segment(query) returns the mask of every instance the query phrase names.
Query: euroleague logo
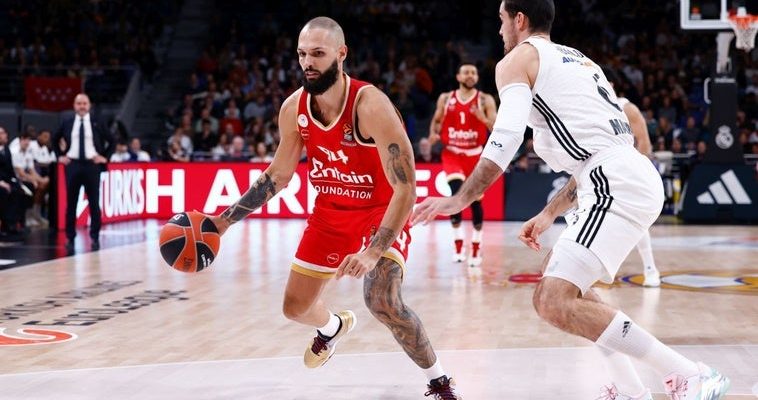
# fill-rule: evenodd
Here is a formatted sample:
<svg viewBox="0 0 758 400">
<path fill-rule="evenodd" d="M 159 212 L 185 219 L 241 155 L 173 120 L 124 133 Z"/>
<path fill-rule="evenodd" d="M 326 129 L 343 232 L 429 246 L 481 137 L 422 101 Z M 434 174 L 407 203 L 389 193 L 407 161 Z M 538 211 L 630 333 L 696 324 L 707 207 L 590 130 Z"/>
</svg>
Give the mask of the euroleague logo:
<svg viewBox="0 0 758 400">
<path fill-rule="evenodd" d="M 6 328 L 0 328 L 0 346 L 10 346 L 33 345 L 59 343 L 76 339 L 77 335 L 68 332 L 46 329 L 28 329 L 24 328 L 16 330 L 18 333 L 26 336 L 16 336 L 4 333 Z"/>
</svg>

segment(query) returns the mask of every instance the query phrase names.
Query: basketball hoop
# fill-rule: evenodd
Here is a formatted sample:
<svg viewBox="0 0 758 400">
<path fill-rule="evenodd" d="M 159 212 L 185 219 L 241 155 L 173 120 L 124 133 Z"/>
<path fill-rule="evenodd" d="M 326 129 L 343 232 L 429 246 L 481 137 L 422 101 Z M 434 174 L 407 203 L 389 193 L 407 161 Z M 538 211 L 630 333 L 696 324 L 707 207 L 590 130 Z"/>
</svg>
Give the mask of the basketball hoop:
<svg viewBox="0 0 758 400">
<path fill-rule="evenodd" d="M 755 46 L 755 38 L 758 31 L 758 16 L 739 12 L 737 14 L 728 16 L 728 21 L 734 31 L 736 38 L 735 46 L 747 52 L 751 51 Z"/>
</svg>

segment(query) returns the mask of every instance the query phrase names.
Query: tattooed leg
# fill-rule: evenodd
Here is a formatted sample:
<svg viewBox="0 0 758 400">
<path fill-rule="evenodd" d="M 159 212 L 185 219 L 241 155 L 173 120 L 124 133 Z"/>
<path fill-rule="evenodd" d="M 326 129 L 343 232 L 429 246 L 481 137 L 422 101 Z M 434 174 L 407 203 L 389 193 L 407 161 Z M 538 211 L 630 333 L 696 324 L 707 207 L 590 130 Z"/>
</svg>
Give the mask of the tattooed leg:
<svg viewBox="0 0 758 400">
<path fill-rule="evenodd" d="M 437 360 L 436 356 L 420 320 L 416 314 L 408 307 L 403 302 L 400 291 L 402 276 L 402 269 L 396 262 L 382 257 L 375 269 L 367 274 L 364 280 L 364 300 L 372 315 L 389 328 L 396 340 L 401 345 L 408 356 L 420 367 L 424 369 L 430 368 Z"/>
</svg>

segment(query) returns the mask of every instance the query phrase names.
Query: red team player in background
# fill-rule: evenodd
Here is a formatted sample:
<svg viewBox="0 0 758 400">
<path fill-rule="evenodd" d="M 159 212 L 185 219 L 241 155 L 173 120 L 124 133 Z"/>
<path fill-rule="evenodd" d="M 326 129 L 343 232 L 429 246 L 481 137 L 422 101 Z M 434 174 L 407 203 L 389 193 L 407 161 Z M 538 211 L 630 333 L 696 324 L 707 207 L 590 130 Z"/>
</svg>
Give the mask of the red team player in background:
<svg viewBox="0 0 758 400">
<path fill-rule="evenodd" d="M 340 26 L 331 18 L 319 17 L 307 22 L 298 39 L 298 59 L 304 74 L 303 86 L 284 101 L 279 114 L 281 142 L 272 162 L 256 183 L 233 205 L 213 219 L 222 234 L 230 225 L 243 219 L 270 199 L 291 181 L 304 146 L 308 157 L 309 179 L 319 194 L 293 261 L 285 292 L 283 310 L 285 316 L 294 321 L 317 328 L 317 333 L 306 348 L 304 362 L 310 368 L 321 367 L 332 356 L 338 341 L 354 328 L 356 319 L 352 311 L 330 312 L 320 297 L 331 277 L 349 276 L 364 279 L 364 300 L 372 315 L 387 326 L 408 355 L 425 373 L 429 381 L 427 395 L 439 400 L 457 400 L 451 381 L 445 374 L 418 317 L 403 301 L 400 290 L 410 241 L 408 219 L 416 198 L 415 172 L 412 149 L 399 114 L 385 94 L 370 84 L 352 79 L 343 72 L 343 63 L 347 55 L 344 34 Z"/>
<path fill-rule="evenodd" d="M 429 141 L 433 144 L 440 140 L 443 144 L 442 163 L 453 195 L 457 193 L 466 178 L 470 176 L 475 167 L 495 121 L 497 113 L 495 99 L 490 95 L 475 89 L 479 79 L 477 67 L 473 64 L 465 63 L 460 65 L 456 77 L 459 84 L 459 89 L 441 94 L 437 102 L 437 107 L 430 126 Z M 482 260 L 480 251 L 482 236 L 483 210 L 480 199 L 471 204 L 473 228 L 468 263 L 470 267 L 478 267 Z M 461 262 L 465 260 L 462 220 L 462 213 L 451 215 L 451 221 L 454 229 L 455 247 L 454 262 Z"/>
</svg>

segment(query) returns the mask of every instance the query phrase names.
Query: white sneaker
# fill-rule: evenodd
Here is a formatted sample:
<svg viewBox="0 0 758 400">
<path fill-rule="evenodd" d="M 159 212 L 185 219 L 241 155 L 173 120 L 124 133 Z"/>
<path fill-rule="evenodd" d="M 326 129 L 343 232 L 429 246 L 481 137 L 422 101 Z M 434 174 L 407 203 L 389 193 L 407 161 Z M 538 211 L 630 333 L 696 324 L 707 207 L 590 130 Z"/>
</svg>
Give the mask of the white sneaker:
<svg viewBox="0 0 758 400">
<path fill-rule="evenodd" d="M 478 267 L 481 265 L 482 261 L 482 257 L 480 256 L 476 257 L 469 257 L 468 260 L 468 266 L 473 268 Z"/>
<path fill-rule="evenodd" d="M 657 270 L 655 266 L 646 266 L 644 270 L 644 276 L 643 287 L 659 287 L 661 283 L 660 274 L 658 270 Z"/>
<path fill-rule="evenodd" d="M 664 383 L 665 391 L 672 400 L 718 400 L 723 398 L 726 394 L 730 385 L 730 380 L 724 375 L 700 362 L 698 362 L 699 373 L 690 377 L 686 377 L 673 373 L 664 378 Z"/>
<path fill-rule="evenodd" d="M 453 262 L 455 263 L 459 263 L 463 262 L 466 258 L 466 257 L 465 253 L 461 252 L 462 253 L 454 253 L 453 258 Z"/>
<path fill-rule="evenodd" d="M 619 393 L 617 388 L 616 388 L 615 384 L 610 384 L 612 385 L 603 387 L 599 396 L 596 400 L 653 400 L 650 390 L 648 388 L 642 395 L 637 397 L 633 397 Z"/>
</svg>

